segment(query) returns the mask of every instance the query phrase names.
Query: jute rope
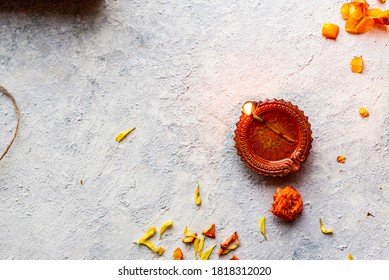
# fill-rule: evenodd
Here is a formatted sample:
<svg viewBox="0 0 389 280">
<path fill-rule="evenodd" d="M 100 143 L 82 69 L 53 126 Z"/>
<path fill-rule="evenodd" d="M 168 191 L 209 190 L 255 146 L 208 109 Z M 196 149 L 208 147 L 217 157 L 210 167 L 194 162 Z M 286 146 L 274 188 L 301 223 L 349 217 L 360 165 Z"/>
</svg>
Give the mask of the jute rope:
<svg viewBox="0 0 389 280">
<path fill-rule="evenodd" d="M 0 161 L 2 160 L 5 155 L 6 155 L 13 143 L 17 135 L 19 128 L 19 126 L 20 112 L 16 102 L 12 94 L 5 89 L 5 88 L 0 85 L 0 91 L 4 93 L 12 102 L 14 106 L 16 115 L 16 127 L 12 138 L 2 155 L 0 157 Z"/>
</svg>

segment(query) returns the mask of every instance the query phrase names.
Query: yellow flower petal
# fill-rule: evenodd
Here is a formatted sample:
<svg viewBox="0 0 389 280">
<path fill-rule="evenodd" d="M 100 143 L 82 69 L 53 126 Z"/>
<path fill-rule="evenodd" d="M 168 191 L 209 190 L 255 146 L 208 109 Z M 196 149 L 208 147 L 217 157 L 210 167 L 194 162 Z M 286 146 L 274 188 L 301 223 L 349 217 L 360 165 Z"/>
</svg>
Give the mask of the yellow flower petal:
<svg viewBox="0 0 389 280">
<path fill-rule="evenodd" d="M 362 106 L 359 110 L 360 115 L 364 118 L 365 118 L 370 115 L 369 114 L 369 113 L 367 109 L 363 107 Z"/>
<path fill-rule="evenodd" d="M 161 226 L 159 239 L 161 239 L 162 236 L 166 229 L 172 226 L 173 225 L 173 221 L 170 221 L 165 223 Z"/>
<path fill-rule="evenodd" d="M 263 236 L 266 241 L 267 239 L 265 231 L 265 222 L 266 218 L 264 216 L 260 218 L 259 225 L 260 231 Z"/>
<path fill-rule="evenodd" d="M 354 260 L 354 258 L 352 254 L 348 254 L 348 260 Z"/>
<path fill-rule="evenodd" d="M 164 253 L 165 249 L 161 247 L 157 248 L 155 246 L 151 241 L 145 240 L 141 240 L 143 241 L 139 241 L 137 244 L 143 245 L 148 247 L 150 250 L 159 255 L 162 255 Z"/>
<path fill-rule="evenodd" d="M 198 247 L 197 252 L 199 255 L 200 257 L 202 254 L 204 245 L 205 237 L 204 235 L 200 240 Z"/>
<path fill-rule="evenodd" d="M 118 142 L 119 142 L 123 140 L 126 136 L 134 130 L 135 130 L 135 127 L 134 127 L 132 128 L 131 128 L 125 131 L 126 132 L 122 132 L 118 134 L 117 133 L 116 140 Z"/>
<path fill-rule="evenodd" d="M 200 256 L 200 260 L 208 260 L 210 256 L 216 245 L 213 245 L 212 247 L 202 254 Z"/>
<path fill-rule="evenodd" d="M 149 228 L 141 238 L 137 241 L 134 242 L 138 244 L 147 240 L 153 236 L 155 235 L 156 231 L 156 227 L 153 227 Z"/>
<path fill-rule="evenodd" d="M 320 228 L 323 233 L 326 234 L 332 234 L 333 232 L 333 230 L 326 229 L 323 224 L 322 221 L 321 217 L 319 220 L 320 224 Z"/>
<path fill-rule="evenodd" d="M 195 202 L 197 206 L 198 204 L 198 207 L 201 203 L 200 190 L 200 184 L 198 184 L 195 190 Z"/>
</svg>

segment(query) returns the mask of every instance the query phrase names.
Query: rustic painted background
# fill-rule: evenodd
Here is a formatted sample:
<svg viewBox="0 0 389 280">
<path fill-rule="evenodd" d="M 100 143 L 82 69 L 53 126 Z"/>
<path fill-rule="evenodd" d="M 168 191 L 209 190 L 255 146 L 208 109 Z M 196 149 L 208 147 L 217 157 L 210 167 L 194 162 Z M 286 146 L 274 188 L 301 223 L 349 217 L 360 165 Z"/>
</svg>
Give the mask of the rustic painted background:
<svg viewBox="0 0 389 280">
<path fill-rule="evenodd" d="M 0 83 L 15 95 L 22 113 L 20 132 L 10 152 L 0 163 L 0 259 L 171 259 L 173 250 L 181 245 L 186 259 L 193 259 L 192 247 L 181 242 L 184 225 L 199 233 L 213 222 L 217 225 L 217 239 L 206 239 L 205 248 L 220 242 L 237 230 L 242 245 L 233 253 L 243 259 L 345 259 L 350 252 L 357 259 L 389 259 L 389 32 L 379 29 L 357 36 L 346 33 L 339 9 L 344 1 L 189 0 L 84 0 L 48 1 L 2 0 L 0 4 Z M 267 98 L 283 98 L 296 104 L 309 116 L 313 132 L 313 149 L 301 173 L 281 179 L 268 179 L 253 173 L 243 166 L 235 151 L 233 137 L 241 106 L 247 100 L 262 100 Z M 269 212 L 276 186 L 295 185 L 304 199 L 304 211 L 294 223 L 284 223 Z M 136 246 L 132 241 L 139 238 L 149 226 L 158 226 L 169 220 L 175 221 L 174 227 L 166 232 L 162 240 L 151 239 L 167 250 L 163 256 L 157 257 L 145 247 Z M 5 147 L 14 126 L 12 104 L 1 94 L 0 99 L 0 145 Z M 340 33 L 336 41 L 323 39 L 320 28 L 325 21 L 340 25 Z M 360 75 L 351 73 L 349 63 L 354 55 L 363 55 L 366 70 Z M 258 228 L 258 220 L 264 214 L 267 218 L 268 241 L 263 241 Z M 115 140 L 115 134 L 134 125 L 135 131 L 119 144 Z M 198 208 L 194 203 L 193 194 L 197 181 L 201 184 L 202 205 Z M 335 232 L 332 236 L 323 235 L 319 228 L 319 217 Z M 363 120 L 357 112 L 362 105 L 370 111 L 370 116 Z M 389 5 L 370 0 L 371 6 L 389 10 Z M 347 155 L 346 164 L 336 163 L 336 156 Z M 219 259 L 215 251 L 210 259 Z"/>
</svg>

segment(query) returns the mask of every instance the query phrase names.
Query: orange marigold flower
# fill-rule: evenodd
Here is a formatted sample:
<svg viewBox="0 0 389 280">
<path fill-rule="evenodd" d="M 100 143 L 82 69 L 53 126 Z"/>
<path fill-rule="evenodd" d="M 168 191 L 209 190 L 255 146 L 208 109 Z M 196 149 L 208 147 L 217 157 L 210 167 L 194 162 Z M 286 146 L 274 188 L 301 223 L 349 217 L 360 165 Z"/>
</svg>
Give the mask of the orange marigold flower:
<svg viewBox="0 0 389 280">
<path fill-rule="evenodd" d="M 285 188 L 283 189 L 277 187 L 277 192 L 273 195 L 274 201 L 272 207 L 269 211 L 273 213 L 276 216 L 286 220 L 291 221 L 295 219 L 303 209 L 303 202 L 301 196 L 296 189 L 291 186 L 285 186 Z"/>
</svg>

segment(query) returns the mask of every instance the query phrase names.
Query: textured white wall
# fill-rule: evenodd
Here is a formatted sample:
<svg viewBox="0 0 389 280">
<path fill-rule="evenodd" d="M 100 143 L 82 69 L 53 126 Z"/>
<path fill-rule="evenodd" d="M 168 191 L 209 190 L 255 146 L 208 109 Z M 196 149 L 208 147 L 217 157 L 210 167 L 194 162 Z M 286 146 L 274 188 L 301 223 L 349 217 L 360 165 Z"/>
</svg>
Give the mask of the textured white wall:
<svg viewBox="0 0 389 280">
<path fill-rule="evenodd" d="M 180 245 L 187 259 L 193 259 L 192 247 L 181 243 L 183 227 L 199 232 L 214 222 L 217 228 L 217 239 L 206 241 L 206 247 L 222 241 L 237 230 L 242 244 L 234 253 L 242 259 L 346 259 L 349 252 L 357 259 L 389 259 L 389 168 L 388 164 L 389 122 L 389 43 L 387 31 L 375 29 L 366 34 L 354 36 L 345 32 L 339 10 L 344 1 L 184 0 L 117 0 L 95 1 L 96 8 L 83 10 L 77 1 L 66 1 L 69 8 L 62 10 L 39 4 L 27 9 L 22 4 L 0 9 L 0 83 L 15 95 L 22 113 L 20 133 L 9 154 L 0 163 L 0 259 L 171 259 L 173 250 Z M 301 173 L 278 179 L 265 178 L 253 173 L 243 166 L 234 148 L 233 134 L 242 103 L 247 100 L 260 100 L 266 98 L 283 98 L 299 106 L 309 118 L 313 132 L 313 149 Z M 286 223 L 268 213 L 276 187 L 291 184 L 299 190 L 304 200 L 304 211 L 294 223 Z M 159 226 L 170 218 L 175 222 L 173 229 L 167 231 L 160 244 L 167 249 L 163 256 L 157 257 L 146 248 L 132 244 L 149 226 Z M 13 111 L 5 96 L 0 96 L 0 141 L 3 148 L 11 134 Z M 320 35 L 323 22 L 336 22 L 341 28 L 337 41 L 327 40 Z M 366 66 L 362 75 L 352 74 L 348 65 L 354 55 L 362 55 Z M 267 218 L 268 241 L 263 242 L 258 229 L 258 220 L 264 214 Z M 136 127 L 135 131 L 121 143 L 115 143 L 115 134 L 132 126 Z M 201 185 L 202 205 L 198 209 L 194 203 L 193 192 L 198 181 Z M 334 228 L 334 236 L 324 236 L 319 229 L 320 216 L 328 228 Z M 362 105 L 369 109 L 371 115 L 363 120 L 357 112 Z M 348 156 L 345 165 L 337 163 L 336 157 L 341 154 Z M 372 6 L 389 9 L 389 5 L 370 0 Z M 373 213 L 376 217 L 367 217 L 367 212 Z M 82 15 L 68 11 L 80 10 Z M 215 251 L 211 259 L 218 259 Z"/>
</svg>

